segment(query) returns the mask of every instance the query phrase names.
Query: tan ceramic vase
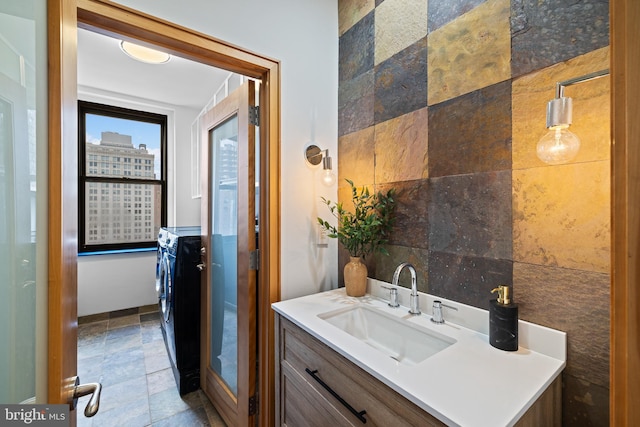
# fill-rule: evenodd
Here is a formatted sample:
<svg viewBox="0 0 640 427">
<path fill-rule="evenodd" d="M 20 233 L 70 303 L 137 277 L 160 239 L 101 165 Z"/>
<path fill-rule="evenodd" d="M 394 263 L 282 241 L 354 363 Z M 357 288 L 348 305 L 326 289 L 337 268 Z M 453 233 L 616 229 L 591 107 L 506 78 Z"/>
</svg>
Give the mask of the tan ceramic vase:
<svg viewBox="0 0 640 427">
<path fill-rule="evenodd" d="M 367 267 L 362 261 L 360 257 L 350 257 L 350 262 L 347 263 L 344 268 L 344 277 L 346 292 L 348 296 L 359 297 L 365 295 L 366 291 L 367 275 Z"/>
</svg>

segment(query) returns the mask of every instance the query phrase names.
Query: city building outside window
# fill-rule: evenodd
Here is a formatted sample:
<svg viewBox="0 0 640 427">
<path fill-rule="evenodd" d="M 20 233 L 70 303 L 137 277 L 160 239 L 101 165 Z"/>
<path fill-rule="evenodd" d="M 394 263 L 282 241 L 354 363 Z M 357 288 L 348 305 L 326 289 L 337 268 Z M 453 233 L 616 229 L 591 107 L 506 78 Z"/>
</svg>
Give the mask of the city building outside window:
<svg viewBox="0 0 640 427">
<path fill-rule="evenodd" d="M 163 115 L 94 103 L 78 101 L 79 131 L 79 253 L 148 248 L 156 248 L 158 229 L 166 223 L 166 153 L 167 117 Z M 143 211 L 145 215 L 144 228 L 140 218 Z"/>
</svg>

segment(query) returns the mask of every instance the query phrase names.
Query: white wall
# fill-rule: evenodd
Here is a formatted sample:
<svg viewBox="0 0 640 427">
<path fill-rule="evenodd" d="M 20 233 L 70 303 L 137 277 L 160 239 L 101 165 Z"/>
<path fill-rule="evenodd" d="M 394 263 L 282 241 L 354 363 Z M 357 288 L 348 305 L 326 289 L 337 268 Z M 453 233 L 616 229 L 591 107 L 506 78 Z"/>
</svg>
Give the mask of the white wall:
<svg viewBox="0 0 640 427">
<path fill-rule="evenodd" d="M 157 303 L 157 294 L 155 290 L 155 277 L 156 251 L 147 252 L 80 256 L 78 260 L 78 316 L 82 316 Z M 167 214 L 169 226 L 199 225 L 200 217 L 200 199 L 191 199 L 190 150 L 191 126 L 199 111 L 193 109 L 159 104 L 151 101 L 81 86 L 78 89 L 78 98 L 82 100 L 153 112 L 167 115 L 168 121 L 167 149 L 168 153 Z"/>
<path fill-rule="evenodd" d="M 282 267 L 281 294 L 283 299 L 317 292 L 337 286 L 337 242 L 330 239 L 328 248 L 318 248 L 314 241 L 316 233 L 316 215 L 327 215 L 326 209 L 319 200 L 321 196 L 337 200 L 337 187 L 324 188 L 318 178 L 319 171 L 307 167 L 303 158 L 303 149 L 313 140 L 322 148 L 328 148 L 334 157 L 333 166 L 337 169 L 337 107 L 338 69 L 338 9 L 336 0 L 185 0 L 178 2 L 174 0 L 120 0 L 119 3 L 210 35 L 281 61 L 282 164 L 282 217 Z"/>
<path fill-rule="evenodd" d="M 155 274 L 156 252 L 141 252 L 90 256 L 81 256 L 78 260 L 78 316 L 83 316 L 145 305 L 157 304 L 158 298 L 155 289 Z"/>
</svg>

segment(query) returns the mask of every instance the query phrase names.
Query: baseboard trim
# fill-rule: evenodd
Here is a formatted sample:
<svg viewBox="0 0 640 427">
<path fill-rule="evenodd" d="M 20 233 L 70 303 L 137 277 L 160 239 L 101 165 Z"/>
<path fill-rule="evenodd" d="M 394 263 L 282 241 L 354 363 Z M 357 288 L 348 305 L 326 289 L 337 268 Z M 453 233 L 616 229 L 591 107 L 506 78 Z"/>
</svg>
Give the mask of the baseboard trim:
<svg viewBox="0 0 640 427">
<path fill-rule="evenodd" d="M 78 317 L 78 324 L 92 323 L 93 322 L 102 321 L 120 317 L 138 314 L 143 314 L 157 312 L 159 307 L 155 304 L 151 304 L 153 305 L 148 305 L 113 311 L 89 315 Z"/>
</svg>

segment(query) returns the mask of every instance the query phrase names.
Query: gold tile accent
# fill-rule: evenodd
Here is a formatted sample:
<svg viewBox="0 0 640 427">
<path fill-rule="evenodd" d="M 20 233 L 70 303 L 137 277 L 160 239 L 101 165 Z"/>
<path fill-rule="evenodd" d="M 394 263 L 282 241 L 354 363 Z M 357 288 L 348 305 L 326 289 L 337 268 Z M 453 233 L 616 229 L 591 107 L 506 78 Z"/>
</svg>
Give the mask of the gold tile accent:
<svg viewBox="0 0 640 427">
<path fill-rule="evenodd" d="M 375 9 L 375 55 L 374 64 L 379 64 L 427 35 L 427 0 L 386 0 Z"/>
<path fill-rule="evenodd" d="M 610 266 L 610 169 L 608 160 L 593 162 L 544 167 L 513 171 L 513 260 L 534 264 L 608 273 Z"/>
<path fill-rule="evenodd" d="M 556 83 L 597 71 L 609 68 L 609 48 L 605 47 L 530 74 L 514 80 L 512 86 L 512 152 L 513 170 L 544 165 L 537 157 L 536 150 L 537 141 L 546 133 L 546 104 L 555 97 Z M 580 162 L 609 159 L 610 145 L 610 78 L 606 77 L 565 87 L 564 95 L 573 98 L 573 123 L 570 130 L 582 140 L 580 150 L 573 162 Z"/>
<path fill-rule="evenodd" d="M 338 144 L 339 148 L 338 159 L 338 188 L 349 187 L 345 179 L 349 179 L 357 185 L 369 185 L 374 183 L 374 127 L 371 126 L 362 130 L 340 137 Z"/>
<path fill-rule="evenodd" d="M 511 49 L 510 26 L 510 0 L 489 0 L 472 10 L 428 35 L 428 105 L 432 105 L 487 86 L 509 79 L 511 75 L 510 64 Z"/>
<path fill-rule="evenodd" d="M 354 212 L 354 206 L 352 201 L 352 197 L 351 188 L 347 186 L 347 187 L 338 187 L 338 199 L 343 205 L 344 209 L 350 212 Z M 354 182 L 356 185 L 359 192 L 362 188 L 362 186 Z M 367 186 L 371 192 L 373 188 L 368 184 Z"/>
<path fill-rule="evenodd" d="M 338 0 L 338 7 L 339 36 L 343 35 L 350 28 L 375 8 L 375 0 Z"/>
<path fill-rule="evenodd" d="M 381 123 L 375 126 L 375 180 L 376 184 L 422 179 L 428 177 L 428 109 L 426 107 Z"/>
</svg>

